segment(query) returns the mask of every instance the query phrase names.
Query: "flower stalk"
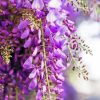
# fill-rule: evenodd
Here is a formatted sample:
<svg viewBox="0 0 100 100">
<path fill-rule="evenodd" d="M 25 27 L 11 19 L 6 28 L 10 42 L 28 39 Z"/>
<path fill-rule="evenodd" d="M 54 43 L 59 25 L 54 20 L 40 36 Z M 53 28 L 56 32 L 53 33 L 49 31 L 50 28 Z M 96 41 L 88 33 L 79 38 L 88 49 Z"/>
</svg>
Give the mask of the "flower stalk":
<svg viewBox="0 0 100 100">
<path fill-rule="evenodd" d="M 45 70 L 46 79 L 48 90 L 48 92 L 49 100 L 51 100 L 50 85 L 49 81 L 48 77 L 49 78 L 47 65 L 46 64 L 46 48 L 45 41 L 43 28 L 41 28 L 41 32 L 42 44 L 43 54 L 44 60 L 43 58 L 44 62 L 44 66 Z"/>
<path fill-rule="evenodd" d="M 83 64 L 80 58 L 82 57 L 75 58 L 77 57 L 74 57 L 71 47 L 69 45 L 67 46 L 71 59 L 71 63 L 73 67 L 73 71 L 76 70 L 80 73 L 78 73 L 79 78 L 82 74 L 82 78 L 83 76 L 84 80 L 88 80 L 88 72 L 86 68 L 85 67 L 87 66 L 83 65 Z M 78 53 L 77 55 L 79 55 Z M 78 64 L 79 64 L 79 65 L 78 66 Z"/>
<path fill-rule="evenodd" d="M 18 87 L 16 85 L 15 92 L 16 90 L 16 95 L 15 100 L 18 100 Z"/>
</svg>

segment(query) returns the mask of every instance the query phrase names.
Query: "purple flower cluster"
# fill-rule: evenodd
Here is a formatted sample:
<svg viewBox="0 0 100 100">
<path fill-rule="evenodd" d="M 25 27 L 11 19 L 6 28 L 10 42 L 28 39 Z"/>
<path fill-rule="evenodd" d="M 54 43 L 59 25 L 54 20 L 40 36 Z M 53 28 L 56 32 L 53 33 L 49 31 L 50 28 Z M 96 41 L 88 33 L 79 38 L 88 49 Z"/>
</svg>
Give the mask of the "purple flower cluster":
<svg viewBox="0 0 100 100">
<path fill-rule="evenodd" d="M 68 10 L 66 10 L 67 3 L 66 0 L 1 0 L 0 3 L 1 8 L 0 11 L 0 86 L 2 86 L 3 87 L 0 93 L 3 94 L 1 98 L 0 99 L 4 100 L 8 100 L 6 98 L 10 99 L 11 100 L 22 100 L 24 96 L 25 93 L 27 93 L 32 90 L 35 90 L 36 94 L 36 100 L 47 100 L 63 100 L 63 85 L 62 87 L 64 80 L 63 71 L 66 69 L 67 63 L 64 63 L 67 61 L 67 57 L 66 53 L 63 52 L 67 50 L 68 37 L 74 32 L 75 32 L 74 22 L 70 20 L 68 16 L 69 14 Z M 17 93 L 20 92 L 20 95 Z M 19 96 L 22 95 L 22 97 Z"/>
</svg>

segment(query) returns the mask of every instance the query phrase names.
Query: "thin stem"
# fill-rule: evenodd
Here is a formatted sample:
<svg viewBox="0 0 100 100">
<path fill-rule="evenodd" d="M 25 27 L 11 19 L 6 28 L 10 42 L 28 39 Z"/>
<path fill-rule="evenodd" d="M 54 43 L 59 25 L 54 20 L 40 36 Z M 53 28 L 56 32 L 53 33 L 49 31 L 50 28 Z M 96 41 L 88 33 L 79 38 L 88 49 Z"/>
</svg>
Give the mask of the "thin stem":
<svg viewBox="0 0 100 100">
<path fill-rule="evenodd" d="M 71 51 L 71 49 L 69 45 L 66 46 L 68 46 L 68 50 L 71 57 L 72 63 L 75 65 L 77 65 L 75 60 Z M 62 38 L 67 39 L 66 37 L 62 36 Z"/>
<path fill-rule="evenodd" d="M 71 48 L 69 46 L 68 44 L 68 49 L 73 63 L 74 64 L 76 65 L 76 62 L 71 51 Z"/>
<path fill-rule="evenodd" d="M 48 73 L 48 69 L 46 63 L 46 47 L 44 35 L 43 28 L 41 28 L 41 34 L 42 38 L 41 36 L 42 40 L 42 47 L 43 51 L 44 63 L 45 72 L 46 76 L 46 80 L 48 88 L 48 90 L 49 100 L 51 100 L 50 85 L 49 81 L 48 77 L 49 77 Z"/>
<path fill-rule="evenodd" d="M 16 85 L 15 92 L 16 90 L 16 95 L 15 100 L 18 100 L 18 87 Z"/>
</svg>

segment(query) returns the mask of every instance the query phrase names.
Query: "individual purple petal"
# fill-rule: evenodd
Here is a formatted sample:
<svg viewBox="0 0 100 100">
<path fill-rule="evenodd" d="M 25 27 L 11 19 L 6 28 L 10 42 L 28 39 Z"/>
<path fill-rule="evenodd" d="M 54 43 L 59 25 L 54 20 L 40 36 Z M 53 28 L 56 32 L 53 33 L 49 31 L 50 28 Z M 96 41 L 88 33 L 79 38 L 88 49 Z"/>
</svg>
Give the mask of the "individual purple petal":
<svg viewBox="0 0 100 100">
<path fill-rule="evenodd" d="M 31 56 L 24 62 L 23 66 L 26 70 L 27 69 L 33 68 L 32 61 L 33 61 L 33 57 Z"/>
<path fill-rule="evenodd" d="M 36 54 L 38 53 L 39 48 L 37 47 L 36 46 L 32 54 L 33 57 L 37 55 Z"/>
<path fill-rule="evenodd" d="M 49 27 L 52 32 L 52 33 L 56 33 L 58 31 L 59 27 L 57 26 L 50 25 Z"/>
<path fill-rule="evenodd" d="M 63 75 L 62 74 L 61 72 L 60 74 L 56 74 L 58 80 L 63 81 L 65 80 Z"/>
<path fill-rule="evenodd" d="M 66 27 L 66 35 L 68 36 L 72 34 L 68 27 Z"/>
<path fill-rule="evenodd" d="M 14 0 L 10 0 L 10 2 L 14 3 Z"/>
<path fill-rule="evenodd" d="M 63 46 L 60 42 L 60 38 L 57 37 L 57 40 L 55 37 L 54 41 L 55 45 L 57 48 L 62 49 L 62 45 Z"/>
<path fill-rule="evenodd" d="M 56 47 L 57 45 L 57 48 L 63 50 L 64 46 L 64 44 L 65 46 L 67 42 L 66 39 L 61 39 L 61 36 L 58 36 L 60 37 L 54 38 L 55 44 Z"/>
<path fill-rule="evenodd" d="M 30 8 L 31 8 L 31 4 L 29 0 L 25 0 L 27 1 L 23 2 L 23 7 Z"/>
<path fill-rule="evenodd" d="M 22 1 L 20 0 L 16 0 L 17 4 L 17 7 L 20 7 L 22 5 Z"/>
<path fill-rule="evenodd" d="M 22 29 L 26 28 L 29 23 L 29 21 L 27 20 L 21 20 L 19 26 L 18 24 L 18 29 Z"/>
<path fill-rule="evenodd" d="M 76 30 L 74 24 L 76 23 L 72 22 L 74 21 L 69 20 L 65 21 L 65 22 L 71 32 L 75 32 Z"/>
<path fill-rule="evenodd" d="M 43 9 L 44 5 L 43 0 L 34 0 L 32 4 L 32 9 L 41 10 Z"/>
<path fill-rule="evenodd" d="M 63 59 L 61 59 L 57 61 L 56 64 L 57 67 L 62 69 L 65 70 L 67 68 L 63 65 L 62 60 Z"/>
<path fill-rule="evenodd" d="M 49 4 L 48 2 L 48 7 L 53 8 L 60 8 L 60 7 L 62 4 L 61 0 L 50 0 Z"/>
<path fill-rule="evenodd" d="M 42 100 L 42 93 L 39 89 L 36 96 L 36 100 Z"/>
<path fill-rule="evenodd" d="M 24 45 L 24 48 L 28 48 L 31 44 L 32 40 L 29 36 L 28 41 L 27 39 Z"/>
<path fill-rule="evenodd" d="M 9 35 L 9 32 L 7 30 L 3 30 L 0 32 L 6 34 L 4 35 Z"/>
<path fill-rule="evenodd" d="M 55 11 L 56 10 L 50 10 L 47 16 L 46 15 L 46 19 L 47 21 L 52 23 L 57 20 L 57 15 Z"/>
<path fill-rule="evenodd" d="M 51 32 L 49 28 L 47 26 L 45 29 L 45 37 L 49 37 Z"/>
<path fill-rule="evenodd" d="M 39 60 L 39 56 L 36 56 L 34 60 L 34 64 L 37 64 Z"/>
<path fill-rule="evenodd" d="M 44 61 L 42 59 L 41 64 L 41 70 L 43 70 L 44 66 Z"/>
<path fill-rule="evenodd" d="M 1 3 L 5 8 L 7 6 L 7 2 L 5 1 L 1 1 Z"/>
<path fill-rule="evenodd" d="M 67 20 L 67 25 L 70 26 L 74 25 L 75 23 L 73 21 L 69 20 Z"/>
<path fill-rule="evenodd" d="M 54 52 L 54 56 L 58 58 L 66 59 L 66 56 L 64 52 L 63 52 L 58 48 L 59 49 L 55 49 Z"/>
<path fill-rule="evenodd" d="M 57 80 L 55 76 L 56 75 L 51 75 L 50 78 L 53 82 L 56 82 Z"/>
<path fill-rule="evenodd" d="M 35 78 L 37 71 L 36 69 L 32 69 L 34 70 L 30 73 L 29 78 L 32 79 L 30 78 Z"/>
<path fill-rule="evenodd" d="M 42 70 L 41 75 L 41 79 L 45 78 L 44 77 L 44 72 Z"/>
<path fill-rule="evenodd" d="M 62 80 L 58 80 L 56 76 L 55 78 L 55 75 L 51 75 L 50 78 L 53 82 L 58 84 L 62 84 Z M 55 73 L 56 73 L 56 72 L 55 71 Z"/>
<path fill-rule="evenodd" d="M 29 90 L 33 90 L 37 85 L 37 78 L 35 76 L 34 80 L 33 78 L 29 85 Z"/>
<path fill-rule="evenodd" d="M 47 91 L 47 87 L 45 85 L 41 86 L 43 87 L 43 92 L 45 93 Z"/>
<path fill-rule="evenodd" d="M 13 28 L 12 32 L 15 33 L 17 33 L 18 29 L 16 26 L 15 28 Z"/>
<path fill-rule="evenodd" d="M 30 30 L 28 28 L 22 33 L 21 38 L 22 39 L 24 39 L 28 37 L 29 35 Z"/>
<path fill-rule="evenodd" d="M 61 85 L 59 85 L 53 88 L 54 91 L 59 91 L 60 93 L 64 91 L 63 86 Z M 56 99 L 59 100 L 64 100 L 60 98 L 61 99 Z M 59 98 L 58 96 L 57 98 Z"/>
</svg>

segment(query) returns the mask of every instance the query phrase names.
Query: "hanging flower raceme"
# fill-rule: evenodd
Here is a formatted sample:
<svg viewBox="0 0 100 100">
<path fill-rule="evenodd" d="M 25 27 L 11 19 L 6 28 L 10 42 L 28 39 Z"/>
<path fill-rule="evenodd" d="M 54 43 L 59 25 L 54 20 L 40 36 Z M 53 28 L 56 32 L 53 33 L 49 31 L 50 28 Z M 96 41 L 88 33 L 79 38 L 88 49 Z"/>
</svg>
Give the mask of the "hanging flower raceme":
<svg viewBox="0 0 100 100">
<path fill-rule="evenodd" d="M 71 34 L 75 32 L 74 22 L 70 20 L 68 16 L 68 11 L 64 8 L 66 8 L 67 4 L 63 6 L 65 2 L 64 0 L 14 0 L 1 0 L 0 4 L 2 9 L 0 9 L 0 57 L 1 61 L 0 66 L 0 72 L 2 77 L 3 77 L 1 81 L 0 82 L 0 86 L 2 86 L 2 92 L 0 90 L 0 93 L 5 93 L 4 94 L 2 98 L 7 99 L 5 98 L 16 100 L 21 100 L 24 98 L 24 94 L 32 90 L 35 90 L 36 94 L 36 100 L 63 100 L 63 84 L 64 80 L 63 71 L 66 69 L 67 63 L 65 63 L 67 59 L 67 55 L 63 52 L 67 50 L 68 39 Z"/>
<path fill-rule="evenodd" d="M 18 27 L 22 33 L 21 34 L 21 38 L 25 40 L 24 47 L 30 49 L 31 53 L 29 57 L 26 60 L 23 65 L 24 68 L 28 69 L 32 69 L 32 71 L 29 76 L 29 77 L 31 80 L 30 84 L 29 85 L 29 89 L 32 90 L 36 88 L 37 92 L 36 100 L 40 99 L 38 100 L 49 98 L 50 100 L 61 99 L 62 97 L 63 89 L 62 84 L 64 81 L 64 79 L 62 71 L 65 70 L 65 65 L 64 67 L 63 61 L 66 60 L 66 55 L 63 53 L 64 47 L 65 46 L 67 41 L 66 40 L 62 38 L 62 36 L 66 36 L 71 34 L 71 32 L 75 30 L 74 27 L 74 23 L 67 19 L 67 12 L 63 10 L 62 11 L 61 4 L 62 2 L 60 1 L 59 7 L 53 7 L 51 3 L 52 2 L 57 2 L 55 1 L 51 1 L 47 3 L 48 8 L 47 9 L 49 10 L 45 11 L 43 10 L 44 8 L 40 6 L 43 1 L 39 2 L 34 0 L 33 4 L 32 5 L 32 13 L 30 9 L 28 9 L 29 11 L 26 10 L 24 14 L 23 9 L 22 11 L 22 18 Z M 23 28 L 24 25 L 21 24 L 26 21 L 28 21 L 29 22 L 27 26 Z M 43 14 L 41 17 L 40 15 L 43 13 Z M 38 6 L 33 6 L 36 5 Z"/>
</svg>

